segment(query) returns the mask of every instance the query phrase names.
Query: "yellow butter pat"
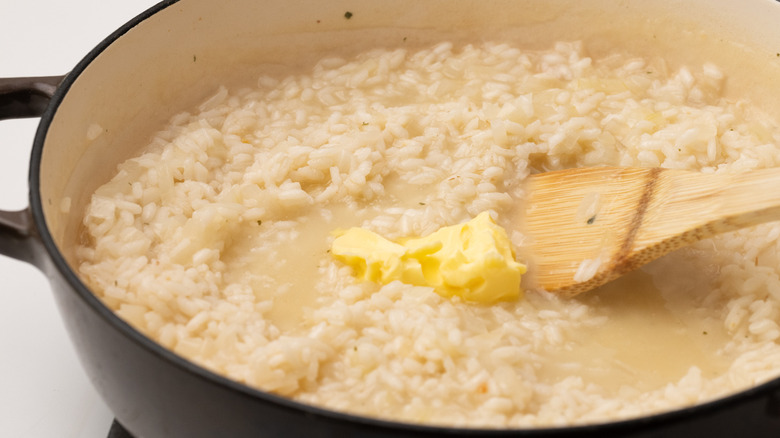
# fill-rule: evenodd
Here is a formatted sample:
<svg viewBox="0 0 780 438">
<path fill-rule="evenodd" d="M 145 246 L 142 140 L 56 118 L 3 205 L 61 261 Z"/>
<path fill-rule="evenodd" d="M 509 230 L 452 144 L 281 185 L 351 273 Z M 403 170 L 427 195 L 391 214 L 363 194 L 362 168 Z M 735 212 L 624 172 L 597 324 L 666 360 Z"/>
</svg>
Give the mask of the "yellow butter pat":
<svg viewBox="0 0 780 438">
<path fill-rule="evenodd" d="M 395 243 L 371 231 L 360 228 L 351 228 L 338 234 L 331 247 L 332 256 L 352 267 L 356 276 L 369 281 L 384 284 L 397 280 L 407 284 L 433 287 L 437 293 L 446 297 L 459 296 L 468 301 L 486 303 L 516 299 L 522 296 L 520 281 L 527 268 L 516 261 L 506 231 L 495 223 L 486 211 L 470 221 L 459 225 L 444 227 L 426 237 L 405 239 Z"/>
</svg>

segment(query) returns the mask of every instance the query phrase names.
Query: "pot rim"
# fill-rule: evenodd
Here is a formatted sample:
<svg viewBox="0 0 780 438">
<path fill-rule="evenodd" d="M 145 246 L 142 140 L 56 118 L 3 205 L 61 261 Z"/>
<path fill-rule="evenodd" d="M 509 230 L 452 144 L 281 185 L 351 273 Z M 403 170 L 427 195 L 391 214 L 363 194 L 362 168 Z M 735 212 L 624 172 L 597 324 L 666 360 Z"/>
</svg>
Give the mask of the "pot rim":
<svg viewBox="0 0 780 438">
<path fill-rule="evenodd" d="M 654 414 L 608 422 L 559 427 L 521 428 L 467 428 L 409 423 L 347 413 L 303 403 L 249 386 L 206 369 L 174 353 L 142 334 L 108 308 L 82 281 L 70 266 L 54 241 L 46 223 L 40 190 L 41 164 L 44 146 L 49 128 L 60 105 L 74 83 L 84 71 L 98 56 L 129 31 L 149 18 L 179 2 L 181 0 L 163 0 L 124 24 L 104 39 L 81 59 L 56 90 L 40 121 L 33 141 L 28 178 L 30 209 L 36 231 L 57 273 L 64 278 L 69 287 L 98 315 L 125 336 L 150 353 L 160 357 L 184 371 L 240 394 L 302 414 L 332 421 L 360 424 L 380 429 L 415 433 L 443 435 L 520 436 L 554 436 L 563 434 L 597 432 L 618 432 L 672 424 L 685 421 L 691 417 L 715 413 L 728 408 L 773 393 L 780 396 L 780 376 L 756 386 L 720 398 L 690 406 Z"/>
</svg>

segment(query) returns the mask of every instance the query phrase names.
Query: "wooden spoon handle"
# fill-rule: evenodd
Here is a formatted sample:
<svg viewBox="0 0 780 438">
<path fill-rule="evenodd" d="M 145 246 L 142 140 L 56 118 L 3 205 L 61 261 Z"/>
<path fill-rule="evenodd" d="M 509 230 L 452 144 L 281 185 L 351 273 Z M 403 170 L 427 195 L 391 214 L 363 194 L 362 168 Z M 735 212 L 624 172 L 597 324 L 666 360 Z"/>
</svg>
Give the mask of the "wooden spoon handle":
<svg viewBox="0 0 780 438">
<path fill-rule="evenodd" d="M 766 169 L 737 174 L 708 174 L 670 169 L 642 168 L 597 167 L 553 172 L 532 176 L 525 227 L 532 251 L 531 264 L 537 283 L 546 289 L 564 295 L 573 295 L 594 288 L 676 249 L 721 233 L 780 219 L 780 169 Z"/>
<path fill-rule="evenodd" d="M 664 170 L 658 173 L 649 202 L 646 215 L 641 218 L 641 225 L 636 236 L 633 251 L 641 251 L 660 244 L 665 241 L 677 248 L 696 241 L 726 232 L 775 220 L 780 220 L 780 169 L 763 169 L 744 173 L 727 175 L 704 174 L 672 170 Z"/>
</svg>

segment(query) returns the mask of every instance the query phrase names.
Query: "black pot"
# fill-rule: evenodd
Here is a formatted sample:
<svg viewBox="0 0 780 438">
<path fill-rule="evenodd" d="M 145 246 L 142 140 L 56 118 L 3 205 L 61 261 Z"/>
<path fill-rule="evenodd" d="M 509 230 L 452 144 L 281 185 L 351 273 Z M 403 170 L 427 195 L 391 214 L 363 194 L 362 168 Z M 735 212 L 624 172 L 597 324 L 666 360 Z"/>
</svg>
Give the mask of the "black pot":
<svg viewBox="0 0 780 438">
<path fill-rule="evenodd" d="M 244 386 L 192 364 L 141 335 L 102 304 L 74 273 L 74 248 L 81 211 L 94 189 L 107 180 L 115 165 L 135 152 L 123 146 L 143 137 L 175 113 L 200 101 L 215 85 L 241 82 L 263 68 L 277 68 L 281 65 L 307 65 L 323 51 L 339 47 L 348 52 L 379 44 L 402 44 L 404 40 L 431 41 L 443 38 L 502 36 L 521 38 L 530 46 L 544 46 L 559 39 L 583 39 L 594 42 L 591 51 L 610 50 L 616 42 L 638 52 L 669 50 L 669 59 L 734 59 L 734 84 L 772 83 L 780 72 L 776 54 L 780 47 L 780 5 L 769 1 L 677 0 L 662 5 L 607 1 L 488 0 L 477 3 L 465 0 L 328 1 L 183 0 L 160 3 L 118 30 L 91 52 L 65 77 L 0 80 L 0 118 L 42 116 L 31 155 L 29 208 L 19 212 L 0 212 L 0 253 L 34 264 L 49 277 L 61 313 L 87 375 L 121 424 L 138 437 L 216 437 L 299 436 L 303 437 L 476 436 L 548 437 L 579 436 L 689 437 L 780 437 L 780 379 L 713 402 L 659 415 L 606 424 L 558 429 L 498 430 L 445 428 L 403 424 L 347 415 L 302 404 Z M 753 86 L 756 100 L 771 106 L 772 94 Z M 64 196 L 72 199 L 72 214 L 59 207 Z M 103 133 L 88 142 L 84 133 L 97 127 Z"/>
</svg>

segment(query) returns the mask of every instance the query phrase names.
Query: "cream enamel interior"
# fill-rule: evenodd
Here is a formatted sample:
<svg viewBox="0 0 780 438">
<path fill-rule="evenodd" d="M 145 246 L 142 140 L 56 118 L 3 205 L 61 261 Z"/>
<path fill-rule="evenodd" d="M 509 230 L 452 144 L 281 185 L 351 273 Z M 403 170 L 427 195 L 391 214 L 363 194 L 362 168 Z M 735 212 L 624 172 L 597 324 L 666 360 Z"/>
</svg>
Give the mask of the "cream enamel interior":
<svg viewBox="0 0 780 438">
<path fill-rule="evenodd" d="M 594 57 L 617 48 L 640 54 L 662 53 L 672 63 L 714 61 L 723 67 L 730 80 L 727 93 L 751 98 L 774 114 L 780 109 L 769 83 L 780 74 L 780 34 L 775 25 L 780 16 L 780 5 L 771 0 L 731 1 L 689 1 L 649 2 L 509 0 L 475 1 L 369 1 L 299 2 L 238 0 L 226 3 L 203 0 L 183 0 L 168 7 L 134 27 L 103 51 L 77 78 L 58 109 L 47 134 L 41 165 L 41 197 L 47 225 L 69 263 L 74 266 L 72 253 L 82 212 L 91 192 L 109 179 L 117 164 L 135 153 L 136 145 L 144 145 L 148 137 L 171 116 L 198 103 L 219 85 L 241 84 L 261 72 L 282 72 L 312 63 L 326 51 L 357 52 L 371 47 L 411 45 L 446 39 L 482 40 L 508 37 L 534 48 L 547 47 L 557 40 L 584 40 L 587 53 Z M 60 207 L 64 196 L 73 200 L 68 213 Z"/>
</svg>

